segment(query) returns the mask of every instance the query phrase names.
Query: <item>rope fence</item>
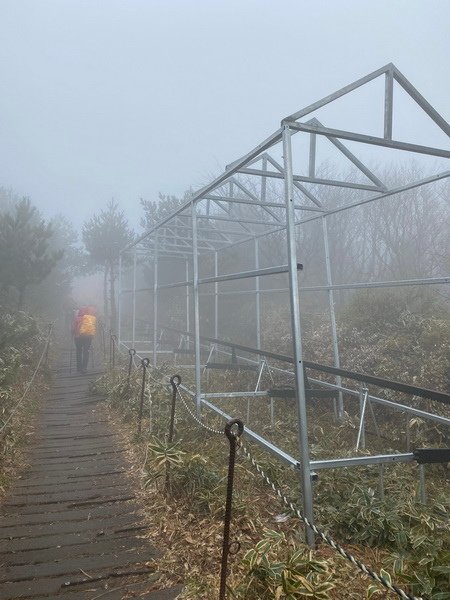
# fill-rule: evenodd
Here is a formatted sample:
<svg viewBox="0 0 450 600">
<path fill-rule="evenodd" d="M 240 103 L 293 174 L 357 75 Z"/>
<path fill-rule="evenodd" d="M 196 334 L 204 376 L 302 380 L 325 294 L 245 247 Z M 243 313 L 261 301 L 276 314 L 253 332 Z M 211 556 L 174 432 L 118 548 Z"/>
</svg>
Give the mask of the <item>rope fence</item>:
<svg viewBox="0 0 450 600">
<path fill-rule="evenodd" d="M 3 436 L 7 426 L 25 399 L 36 376 L 40 368 L 43 361 L 47 360 L 48 356 L 49 349 L 49 345 L 52 333 L 53 328 L 53 324 L 50 324 L 49 329 L 48 335 L 44 342 L 44 346 L 36 367 L 33 373 L 31 378 L 28 382 L 24 392 L 11 411 L 8 417 L 4 423 L 0 427 L 0 436 Z"/>
<path fill-rule="evenodd" d="M 301 511 L 275 484 L 268 476 L 254 458 L 248 448 L 244 445 L 237 435 L 237 447 L 250 462 L 257 472 L 281 500 L 298 518 L 328 545 L 356 567 L 364 574 L 382 586 L 387 590 L 394 593 L 403 600 L 423 600 L 423 598 L 410 595 L 384 577 L 380 575 L 367 566 L 345 549 L 328 535 L 313 524 L 303 515 Z M 187 404 L 182 395 L 179 388 L 181 381 L 175 382 L 172 377 L 172 385 L 175 386 L 179 397 L 186 411 L 195 421 L 199 425 L 204 429 L 212 433 L 223 435 L 224 431 L 214 429 L 204 424 L 193 412 Z"/>
<path fill-rule="evenodd" d="M 363 573 L 385 589 L 395 594 L 403 600 L 425 600 L 421 597 L 417 597 L 409 594 L 394 584 L 385 577 L 377 573 L 354 556 L 344 548 L 330 536 L 312 523 L 309 520 L 302 512 L 269 477 L 255 459 L 248 448 L 243 443 L 239 435 L 232 433 L 236 438 L 236 447 L 251 464 L 264 481 L 268 484 L 276 495 L 291 512 L 317 535 L 324 542 Z M 194 412 L 189 406 L 184 397 L 181 391 L 181 379 L 179 375 L 175 375 L 170 378 L 170 383 L 176 395 L 180 400 L 185 411 L 191 418 L 199 426 L 204 430 L 216 435 L 227 435 L 228 438 L 230 433 L 229 427 L 229 423 L 227 423 L 225 430 L 216 429 L 204 423 Z M 156 384 L 161 385 L 161 381 L 152 376 L 148 368 L 148 375 Z M 222 578 L 224 572 L 222 568 L 221 585 L 222 588 L 221 597 L 223 597 L 223 587 Z M 227 492 L 227 504 L 229 504 L 229 489 Z M 224 526 L 229 529 L 229 523 Z M 129 354 L 134 360 L 134 355 Z M 228 513 L 228 519 L 232 518 Z"/>
</svg>

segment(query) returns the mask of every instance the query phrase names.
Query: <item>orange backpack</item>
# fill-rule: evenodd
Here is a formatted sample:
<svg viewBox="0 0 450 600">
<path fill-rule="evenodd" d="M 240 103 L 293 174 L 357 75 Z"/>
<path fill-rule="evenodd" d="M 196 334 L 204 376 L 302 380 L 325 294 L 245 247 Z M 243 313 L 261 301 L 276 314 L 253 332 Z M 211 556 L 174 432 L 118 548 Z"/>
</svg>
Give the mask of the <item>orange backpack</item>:
<svg viewBox="0 0 450 600">
<path fill-rule="evenodd" d="M 96 333 L 96 318 L 94 315 L 85 314 L 81 318 L 79 329 L 79 336 L 94 336 Z"/>
</svg>

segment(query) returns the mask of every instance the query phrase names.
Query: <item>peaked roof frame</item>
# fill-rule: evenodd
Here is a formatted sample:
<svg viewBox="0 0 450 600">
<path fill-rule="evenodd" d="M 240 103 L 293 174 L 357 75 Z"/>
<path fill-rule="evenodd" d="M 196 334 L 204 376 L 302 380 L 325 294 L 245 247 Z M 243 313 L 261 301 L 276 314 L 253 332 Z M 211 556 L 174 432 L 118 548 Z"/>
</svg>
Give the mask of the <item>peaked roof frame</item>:
<svg viewBox="0 0 450 600">
<path fill-rule="evenodd" d="M 450 126 L 393 64 L 389 64 L 282 120 L 280 128 L 245 155 L 227 166 L 223 173 L 195 193 L 172 214 L 155 225 L 122 251 L 121 256 L 133 254 L 133 289 L 122 289 L 122 268 L 119 272 L 119 297 L 131 292 L 132 318 L 132 341 L 123 341 L 121 329 L 122 303 L 119 299 L 119 347 L 133 348 L 136 341 L 136 292 L 152 291 L 153 317 L 150 324 L 153 340 L 141 342 L 152 346 L 145 351 L 152 354 L 154 367 L 158 364 L 158 354 L 167 352 L 160 348 L 161 334 L 168 329 L 161 321 L 158 305 L 158 290 L 181 288 L 186 290 L 186 326 L 183 335 L 184 342 L 195 349 L 195 389 L 184 388 L 195 400 L 199 418 L 205 406 L 224 417 L 228 416 L 214 402 L 213 398 L 265 395 L 261 391 L 202 393 L 202 370 L 201 355 L 205 338 L 200 337 L 200 325 L 203 321 L 200 299 L 202 285 L 214 284 L 214 324 L 217 332 L 219 307 L 219 282 L 253 278 L 255 289 L 227 293 L 255 293 L 256 300 L 257 348 L 246 348 L 243 360 L 261 366 L 261 358 L 271 355 L 262 350 L 259 306 L 260 292 L 277 292 L 281 290 L 260 290 L 260 277 L 276 274 L 288 274 L 289 290 L 293 357 L 289 364 L 293 367 L 297 404 L 299 459 L 292 457 L 273 443 L 247 428 L 246 435 L 286 462 L 300 470 L 304 515 L 314 524 L 311 472 L 313 468 L 331 468 L 358 465 L 361 458 L 356 457 L 339 460 L 311 461 L 309 457 L 305 387 L 301 338 L 299 292 L 328 291 L 335 372 L 340 370 L 339 351 L 333 295 L 333 290 L 373 287 L 432 285 L 450 282 L 450 277 L 333 285 L 327 226 L 328 216 L 429 184 L 450 177 L 450 169 L 391 189 L 340 140 L 342 140 L 450 159 L 450 150 L 414 144 L 392 139 L 394 114 L 393 105 L 394 82 L 398 83 L 443 132 L 450 138 Z M 385 77 L 383 137 L 379 137 L 325 127 L 315 116 L 304 122 L 300 120 L 317 110 L 381 76 Z M 299 286 L 296 235 L 296 226 L 315 220 L 322 220 L 327 285 L 306 288 Z M 364 182 L 319 178 L 316 171 L 316 135 L 324 136 L 365 178 Z M 248 242 L 254 242 L 254 270 L 219 274 L 218 257 L 221 252 Z M 280 239 L 286 246 L 288 264 L 260 269 L 257 241 L 276 232 L 286 232 Z M 304 176 L 294 172 L 292 135 L 309 134 L 308 173 Z M 157 265 L 161 259 L 184 260 L 186 281 L 161 282 Z M 326 206 L 320 192 L 328 186 L 352 190 L 350 203 L 330 208 Z M 136 258 L 153 261 L 153 284 L 151 288 L 137 289 L 136 284 Z M 341 377 L 337 375 L 335 385 L 318 381 L 339 391 L 337 415 L 343 414 L 342 390 L 360 397 L 359 392 L 343 388 Z M 208 270 L 215 269 L 212 277 L 199 277 L 200 258 L 210 255 L 215 260 L 207 262 Z M 282 183 L 283 191 L 273 199 L 268 192 L 267 184 L 271 180 Z M 227 355 L 224 345 L 215 333 L 215 351 Z M 380 456 L 366 456 L 364 464 L 378 464 Z M 307 526 L 305 539 L 314 546 L 314 536 Z M 282 151 L 282 165 L 272 154 L 274 149 Z M 386 463 L 394 459 L 396 455 L 386 455 Z M 401 410 L 414 411 L 411 407 L 403 406 Z M 427 413 L 428 418 L 440 418 Z M 193 306 L 193 323 L 190 317 Z"/>
</svg>

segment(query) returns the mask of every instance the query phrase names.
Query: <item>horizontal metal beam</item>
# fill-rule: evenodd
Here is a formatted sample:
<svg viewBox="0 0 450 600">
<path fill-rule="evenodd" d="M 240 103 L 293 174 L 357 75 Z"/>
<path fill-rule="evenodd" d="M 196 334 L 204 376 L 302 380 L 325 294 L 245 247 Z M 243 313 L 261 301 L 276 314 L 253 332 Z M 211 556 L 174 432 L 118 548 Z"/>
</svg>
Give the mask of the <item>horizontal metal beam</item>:
<svg viewBox="0 0 450 600">
<path fill-rule="evenodd" d="M 239 218 L 214 215 L 206 215 L 201 213 L 197 214 L 197 218 L 202 220 L 206 219 L 210 221 L 222 221 L 239 224 L 245 223 L 261 225 L 270 226 L 275 226 L 280 225 L 277 221 L 262 220 L 250 219 L 246 217 Z M 192 219 L 192 215 L 181 215 L 182 218 Z M 251 232 L 247 231 L 247 235 Z"/>
<path fill-rule="evenodd" d="M 252 205 L 260 208 L 264 206 L 276 208 L 286 209 L 286 205 L 283 203 L 260 201 L 256 202 L 256 201 L 235 197 L 218 197 L 211 195 L 205 197 L 206 199 L 223 201 L 224 202 L 241 204 Z M 310 211 L 323 212 L 323 210 L 315 206 L 298 205 L 294 205 L 294 210 L 301 210 Z M 215 217 L 211 216 L 212 220 Z"/>
<path fill-rule="evenodd" d="M 199 279 L 199 284 L 205 284 L 212 283 L 229 281 L 248 278 L 286 273 L 288 272 L 288 265 L 279 266 L 247 271 L 233 273 L 212 277 Z M 297 270 L 302 270 L 303 266 L 299 263 L 297 263 Z"/>
<path fill-rule="evenodd" d="M 352 467 L 372 465 L 395 463 L 400 463 L 413 462 L 415 458 L 413 453 L 406 453 L 402 454 L 378 455 L 338 459 L 310 460 L 311 468 L 318 469 Z"/>
<path fill-rule="evenodd" d="M 350 182 L 335 180 L 325 179 L 314 177 L 310 177 L 295 175 L 293 177 L 294 181 L 314 184 L 352 189 L 356 189 L 368 191 L 382 191 L 385 189 L 378 186 L 360 183 Z M 246 168 L 242 168 L 239 172 L 244 174 L 262 176 L 270 178 L 283 179 L 285 174 L 274 171 L 263 171 L 256 169 Z"/>
<path fill-rule="evenodd" d="M 422 419 L 432 420 L 445 426 L 450 427 L 450 419 L 439 415 L 411 407 L 406 405 L 373 395 L 369 394 L 368 399 L 372 402 L 389 408 L 394 410 L 416 416 Z M 332 384 L 322 380 L 309 377 L 309 382 L 319 384 L 327 388 L 341 391 L 348 395 L 360 398 L 360 391 L 351 389 L 341 385 Z"/>
<path fill-rule="evenodd" d="M 225 398 L 240 398 L 263 397 L 268 397 L 268 391 L 245 391 L 243 392 L 227 392 L 209 393 L 205 393 L 201 394 L 201 398 L 206 399 L 211 399 L 218 398 L 216 399 Z"/>
<path fill-rule="evenodd" d="M 255 270 L 232 273 L 215 277 L 203 278 L 198 280 L 198 284 L 207 284 L 219 282 L 232 281 L 240 279 L 251 278 L 262 276 L 281 274 L 288 272 L 288 266 L 282 265 L 284 266 L 279 266 Z M 168 289 L 180 287 L 192 286 L 192 281 L 185 281 L 181 282 L 177 282 L 159 285 L 157 289 Z M 298 262 L 297 267 L 298 271 L 302 269 L 302 265 Z"/>
<path fill-rule="evenodd" d="M 383 388 L 390 389 L 404 393 L 420 397 L 429 398 L 444 404 L 450 404 L 450 394 L 407 384 L 400 382 L 344 369 L 321 364 L 309 361 L 303 361 L 304 366 L 310 369 L 335 375 L 373 385 Z M 259 356 L 263 356 L 284 362 L 294 364 L 294 359 L 290 356 L 269 352 L 219 339 L 201 336 L 202 340 L 209 341 L 213 343 Z M 178 330 L 174 328 L 162 326 L 162 329 L 193 337 L 193 333 Z"/>
<path fill-rule="evenodd" d="M 402 287 L 422 285 L 427 285 L 446 284 L 450 283 L 450 276 L 444 276 L 446 277 L 426 278 L 422 278 L 406 280 L 357 283 L 335 284 L 331 285 L 303 287 L 299 287 L 300 292 L 309 291 L 307 292 L 316 291 L 343 290 L 352 289 L 364 289 L 390 287 Z"/>
<path fill-rule="evenodd" d="M 358 381 L 368 384 L 374 385 L 378 387 L 390 389 L 415 396 L 427 398 L 437 401 L 444 404 L 450 404 L 450 394 L 407 384 L 400 382 L 344 369 L 333 367 L 309 361 L 304 361 L 305 367 L 318 371 L 341 376 L 341 377 Z"/>
<path fill-rule="evenodd" d="M 445 277 L 427 278 L 407 280 L 376 282 L 359 283 L 349 284 L 339 284 L 319 286 L 304 286 L 299 287 L 299 292 L 310 292 L 336 290 L 359 289 L 398 287 L 403 287 L 423 285 L 438 285 L 450 283 L 450 276 Z M 207 296 L 224 295 L 257 294 L 284 293 L 289 291 L 289 288 L 261 288 L 258 290 L 234 290 L 218 292 L 205 292 L 201 294 Z"/>
<path fill-rule="evenodd" d="M 309 133 L 313 133 L 324 136 L 345 139 L 350 141 L 405 151 L 446 158 L 450 158 L 450 151 L 442 149 L 388 139 L 341 130 L 328 128 L 310 124 L 294 122 L 286 122 L 287 126 L 294 130 Z"/>
</svg>

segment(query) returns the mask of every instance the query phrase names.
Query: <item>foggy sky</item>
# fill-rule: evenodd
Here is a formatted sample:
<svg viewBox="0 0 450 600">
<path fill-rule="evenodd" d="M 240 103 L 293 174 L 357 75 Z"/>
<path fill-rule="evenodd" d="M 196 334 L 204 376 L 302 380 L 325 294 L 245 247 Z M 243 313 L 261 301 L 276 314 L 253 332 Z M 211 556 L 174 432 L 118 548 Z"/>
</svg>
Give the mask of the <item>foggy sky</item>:
<svg viewBox="0 0 450 600">
<path fill-rule="evenodd" d="M 159 192 L 181 195 L 190 186 L 196 189 L 275 130 L 281 118 L 389 62 L 393 62 L 444 117 L 449 118 L 449 38 L 450 2 L 445 0 L 87 0 L 0 0 L 0 184 L 30 198 L 48 216 L 61 211 L 78 226 L 114 196 L 135 226 L 138 222 L 139 198 L 156 199 Z M 343 115 L 357 111 L 358 131 L 372 126 L 364 101 Z M 405 133 L 410 119 L 406 108 L 403 113 Z M 396 98 L 396 108 L 402 108 L 403 97 Z M 426 144 L 431 139 L 412 139 Z M 341 125 L 328 121 L 329 126 Z"/>
</svg>

